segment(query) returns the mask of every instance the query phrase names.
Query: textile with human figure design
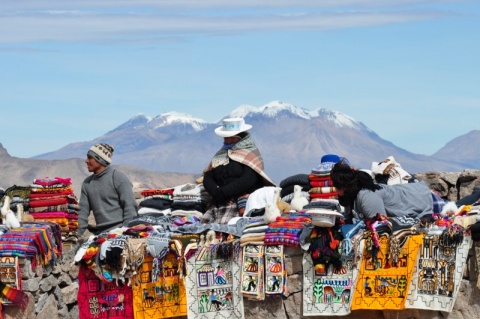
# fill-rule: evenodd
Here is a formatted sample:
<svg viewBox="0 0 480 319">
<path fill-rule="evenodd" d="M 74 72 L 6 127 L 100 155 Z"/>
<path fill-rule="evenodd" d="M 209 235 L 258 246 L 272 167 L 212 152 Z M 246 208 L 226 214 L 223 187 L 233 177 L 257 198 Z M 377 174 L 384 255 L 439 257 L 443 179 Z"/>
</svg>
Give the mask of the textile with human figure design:
<svg viewBox="0 0 480 319">
<path fill-rule="evenodd" d="M 362 309 L 389 310 L 401 310 L 405 308 L 405 304 L 419 247 L 422 242 L 423 235 L 410 235 L 403 237 L 400 244 L 386 235 L 382 235 L 375 239 L 369 231 L 365 239 L 365 246 L 351 307 L 352 310 Z"/>
<path fill-rule="evenodd" d="M 108 283 L 102 282 L 92 269 L 80 265 L 78 277 L 79 285 L 78 297 L 79 317 L 81 319 L 133 319 L 132 296 L 132 288 L 126 285 L 118 285 L 114 282 Z"/>
<path fill-rule="evenodd" d="M 341 269 L 335 269 L 332 264 L 326 271 L 317 271 L 311 257 L 310 253 L 304 253 L 302 264 L 303 264 L 303 316 L 328 316 L 339 315 L 337 316 L 348 315 L 351 311 L 351 307 L 352 295 L 354 291 L 354 285 L 357 279 L 359 269 L 363 250 L 363 241 L 360 241 L 358 249 L 350 251 L 348 255 L 342 255 L 341 260 Z"/>
<path fill-rule="evenodd" d="M 181 270 L 182 266 L 177 254 L 170 252 L 162 259 L 152 258 L 150 255 L 146 254 L 141 268 L 132 280 L 133 296 L 133 307 L 135 319 L 166 318 L 182 316 L 187 316 L 187 305 L 185 285 L 184 280 L 181 276 Z"/>
<path fill-rule="evenodd" d="M 20 270 L 18 261 L 18 257 L 0 257 L 0 282 L 9 287 L 14 288 L 18 290 L 22 290 L 22 283 Z M 0 294 L 0 303 L 4 305 L 9 305 L 13 303 L 2 294 Z"/>
<path fill-rule="evenodd" d="M 265 246 L 265 281 L 264 285 L 265 289 L 265 294 L 267 297 L 272 296 L 281 296 L 287 294 L 287 275 L 285 267 L 284 246 L 282 245 L 275 245 L 271 246 Z"/>
<path fill-rule="evenodd" d="M 222 243 L 211 247 L 204 246 L 199 249 L 196 254 L 187 260 L 187 275 L 186 279 L 188 310 L 188 318 L 203 319 L 218 318 L 216 319 L 225 318 L 244 319 L 243 299 L 239 292 L 239 284 L 241 280 L 241 271 L 240 267 L 241 259 L 240 249 L 238 239 L 234 245 L 227 243 L 224 245 L 230 245 L 228 249 L 229 253 L 218 253 L 227 250 L 221 248 Z"/>
<path fill-rule="evenodd" d="M 411 308 L 433 310 L 452 312 L 462 279 L 464 269 L 469 251 L 472 245 L 472 241 L 471 236 L 465 236 L 460 244 L 449 243 L 439 235 L 431 235 L 425 234 L 418 255 L 406 304 L 406 308 Z"/>
<path fill-rule="evenodd" d="M 265 265 L 265 261 L 264 257 L 265 253 L 265 246 L 261 245 L 247 245 L 243 247 L 242 260 L 241 289 L 243 296 L 253 300 L 265 300 L 265 287 L 264 283 Z"/>
</svg>

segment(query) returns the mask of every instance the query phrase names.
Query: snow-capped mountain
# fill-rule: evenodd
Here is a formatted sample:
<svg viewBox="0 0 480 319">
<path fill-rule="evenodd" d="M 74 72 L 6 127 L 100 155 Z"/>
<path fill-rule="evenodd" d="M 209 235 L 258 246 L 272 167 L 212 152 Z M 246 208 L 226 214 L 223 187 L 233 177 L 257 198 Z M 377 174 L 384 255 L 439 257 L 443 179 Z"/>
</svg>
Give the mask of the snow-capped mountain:
<svg viewBox="0 0 480 319">
<path fill-rule="evenodd" d="M 318 165 L 322 156 L 331 153 L 346 157 L 357 167 L 370 168 L 372 161 L 380 161 L 391 155 L 406 169 L 411 172 L 440 171 L 456 171 L 464 169 L 455 163 L 422 155 L 417 155 L 397 147 L 390 142 L 384 140 L 362 123 L 345 114 L 323 108 L 311 111 L 280 101 L 274 101 L 259 107 L 245 105 L 239 106 L 223 117 L 244 117 L 253 127 L 250 131 L 264 158 L 266 172 L 275 181 L 279 182 L 288 176 L 300 173 L 309 173 L 311 169 Z M 171 172 L 201 174 L 215 152 L 221 147 L 223 140 L 214 134 L 214 130 L 222 122 L 209 123 L 189 115 L 175 112 L 169 112 L 153 117 L 138 114 L 123 124 L 92 141 L 72 143 L 54 152 L 44 154 L 34 157 L 38 159 L 51 159 L 84 158 L 86 151 L 93 143 L 105 141 L 115 146 L 114 162 L 118 164 L 128 164 L 151 170 Z"/>
</svg>

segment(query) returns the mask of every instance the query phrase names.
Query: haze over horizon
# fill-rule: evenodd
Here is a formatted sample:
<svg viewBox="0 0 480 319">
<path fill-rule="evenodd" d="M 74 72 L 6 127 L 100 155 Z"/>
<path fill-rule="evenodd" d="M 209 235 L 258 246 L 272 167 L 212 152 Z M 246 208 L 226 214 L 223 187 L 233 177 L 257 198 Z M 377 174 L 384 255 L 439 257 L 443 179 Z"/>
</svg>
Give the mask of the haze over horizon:
<svg viewBox="0 0 480 319">
<path fill-rule="evenodd" d="M 393 0 L 386 3 L 377 0 L 313 1 L 298 0 L 230 1 L 207 0 L 202 2 L 161 0 L 79 1 L 46 0 L 42 1 L 0 2 L 0 64 L 2 71 L 0 82 L 1 125 L 3 134 L 0 140 L 11 156 L 26 158 L 56 150 L 72 142 L 89 141 L 117 127 L 139 113 L 154 116 L 171 111 L 185 113 L 214 123 L 241 105 L 261 106 L 277 99 L 310 110 L 322 108 L 340 112 L 362 122 L 381 137 L 410 152 L 431 155 L 453 139 L 477 128 L 480 112 L 480 66 L 478 59 L 480 44 L 480 2 L 448 0 Z"/>
</svg>

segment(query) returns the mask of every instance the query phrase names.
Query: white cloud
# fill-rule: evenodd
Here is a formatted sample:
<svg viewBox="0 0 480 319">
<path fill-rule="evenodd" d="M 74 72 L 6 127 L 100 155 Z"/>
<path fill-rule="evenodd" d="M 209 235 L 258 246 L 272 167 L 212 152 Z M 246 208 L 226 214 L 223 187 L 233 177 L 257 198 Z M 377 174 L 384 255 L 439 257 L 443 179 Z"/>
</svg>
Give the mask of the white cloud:
<svg viewBox="0 0 480 319">
<path fill-rule="evenodd" d="M 433 2 L 406 0 L 389 1 L 389 7 L 383 7 L 384 1 L 376 0 L 361 1 L 357 0 L 342 1 L 342 6 L 338 6 L 338 1 L 296 1 L 292 0 L 262 1 L 260 5 L 254 0 L 232 1 L 215 0 L 205 1 L 125 1 L 40 1 L 17 1 L 0 4 L 0 44 L 15 44 L 42 41 L 65 42 L 125 42 L 153 42 L 172 37 L 186 36 L 190 34 L 202 34 L 287 30 L 325 30 L 343 28 L 355 28 L 408 22 L 442 17 L 451 13 L 425 8 L 421 10 L 411 4 Z"/>
</svg>

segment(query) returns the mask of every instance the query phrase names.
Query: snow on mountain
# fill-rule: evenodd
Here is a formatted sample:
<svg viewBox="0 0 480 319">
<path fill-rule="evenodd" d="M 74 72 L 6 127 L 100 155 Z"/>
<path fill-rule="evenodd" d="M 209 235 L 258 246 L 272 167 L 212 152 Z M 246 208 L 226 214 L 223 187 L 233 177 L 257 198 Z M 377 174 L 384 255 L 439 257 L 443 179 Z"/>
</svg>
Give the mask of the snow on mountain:
<svg viewBox="0 0 480 319">
<path fill-rule="evenodd" d="M 248 115 L 250 116 L 261 115 L 272 118 L 283 112 L 287 112 L 293 115 L 306 119 L 310 119 L 309 111 L 291 104 L 280 101 L 272 101 L 260 107 L 250 106 L 252 105 L 243 105 L 233 110 L 229 115 L 229 117 L 245 117 Z"/>
<path fill-rule="evenodd" d="M 350 117 L 340 112 L 321 108 L 311 111 L 304 108 L 301 108 L 291 104 L 280 101 L 272 101 L 260 107 L 257 107 L 249 105 L 243 105 L 233 110 L 229 115 L 229 117 L 244 117 L 249 116 L 262 115 L 270 118 L 274 118 L 282 113 L 287 113 L 307 120 L 318 117 L 333 123 L 337 127 L 348 127 L 354 129 L 365 129 L 370 131 L 366 126 Z"/>
<path fill-rule="evenodd" d="M 240 117 L 241 118 L 245 117 L 247 114 L 251 114 L 258 113 L 258 108 L 254 106 L 248 105 L 241 105 L 232 111 L 227 117 L 234 118 Z"/>
<path fill-rule="evenodd" d="M 308 172 L 310 168 L 315 166 L 323 155 L 331 153 L 345 156 L 358 167 L 370 167 L 372 161 L 379 161 L 391 155 L 408 171 L 417 172 L 426 170 L 449 171 L 456 171 L 461 166 L 441 159 L 436 161 L 430 157 L 412 154 L 384 140 L 363 124 L 342 113 L 322 108 L 312 111 L 279 101 L 273 101 L 262 106 L 243 105 L 230 112 L 229 117 L 244 117 L 255 127 L 254 140 L 262 151 L 268 176 L 277 181 L 300 172 Z M 201 173 L 211 157 L 218 149 L 221 140 L 212 131 L 217 125 L 184 113 L 167 112 L 153 118 L 143 115 L 137 115 L 117 128 L 94 140 L 70 144 L 56 151 L 36 156 L 35 159 L 47 159 L 51 160 L 77 158 L 82 158 L 93 142 L 107 141 L 116 147 L 115 163 L 133 165 L 150 170 L 170 171 L 182 173 Z M 279 123 L 283 127 L 279 131 Z"/>
<path fill-rule="evenodd" d="M 274 118 L 281 114 L 287 114 L 291 116 L 307 120 L 315 118 L 321 118 L 332 123 L 337 127 L 347 127 L 355 129 L 369 129 L 360 122 L 355 121 L 354 119 L 342 113 L 322 108 L 311 111 L 304 108 L 298 107 L 292 104 L 279 101 L 272 101 L 259 107 L 251 105 L 241 105 L 228 114 L 227 117 L 251 117 L 262 116 L 270 118 Z M 191 126 L 194 132 L 198 132 L 203 130 L 211 124 L 213 124 L 188 114 L 173 111 L 160 114 L 152 118 L 152 117 L 140 114 L 132 118 L 128 121 L 115 129 L 116 130 L 128 128 L 147 128 L 153 130 L 173 125 L 180 124 Z"/>
<path fill-rule="evenodd" d="M 371 131 L 371 130 L 361 123 L 346 115 L 337 111 L 334 111 L 323 108 L 322 108 L 309 112 L 312 117 L 320 117 L 325 119 L 333 123 L 338 127 L 347 127 L 355 129 L 365 129 Z"/>
<path fill-rule="evenodd" d="M 196 118 L 186 113 L 174 112 L 168 112 L 157 116 L 150 121 L 149 125 L 152 129 L 156 129 L 167 126 L 176 124 L 180 124 L 189 125 L 197 132 L 202 130 L 209 124 L 202 119 Z"/>
</svg>

